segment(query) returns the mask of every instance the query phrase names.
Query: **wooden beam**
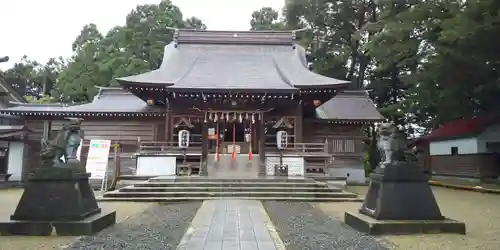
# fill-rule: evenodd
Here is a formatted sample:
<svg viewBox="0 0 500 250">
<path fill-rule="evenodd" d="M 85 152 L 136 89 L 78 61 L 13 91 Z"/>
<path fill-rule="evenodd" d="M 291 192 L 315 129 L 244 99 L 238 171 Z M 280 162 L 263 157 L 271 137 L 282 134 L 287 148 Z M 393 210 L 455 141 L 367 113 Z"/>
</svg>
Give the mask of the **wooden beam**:
<svg viewBox="0 0 500 250">
<path fill-rule="evenodd" d="M 202 124 L 202 147 L 201 164 L 199 172 L 200 177 L 201 176 L 207 176 L 208 174 L 208 161 L 208 121 L 203 119 Z"/>
<path fill-rule="evenodd" d="M 295 139 L 295 143 L 302 143 L 303 141 L 303 112 L 302 101 L 299 101 L 298 105 L 297 106 L 297 114 L 294 125 L 295 125 L 294 129 Z"/>
<path fill-rule="evenodd" d="M 273 126 L 273 128 L 278 128 L 282 126 L 283 126 L 289 129 L 293 128 L 293 125 L 291 124 L 290 123 L 287 119 L 287 117 L 281 117 Z"/>
<path fill-rule="evenodd" d="M 185 126 L 191 129 L 192 128 L 195 126 L 190 122 L 192 121 L 189 120 L 184 117 L 183 117 L 173 125 L 173 128 L 177 128 L 181 126 Z"/>
<path fill-rule="evenodd" d="M 164 140 L 168 142 L 172 140 L 172 128 L 171 123 L 172 113 L 169 100 L 167 97 L 166 102 L 166 112 L 165 121 L 165 125 Z"/>
</svg>

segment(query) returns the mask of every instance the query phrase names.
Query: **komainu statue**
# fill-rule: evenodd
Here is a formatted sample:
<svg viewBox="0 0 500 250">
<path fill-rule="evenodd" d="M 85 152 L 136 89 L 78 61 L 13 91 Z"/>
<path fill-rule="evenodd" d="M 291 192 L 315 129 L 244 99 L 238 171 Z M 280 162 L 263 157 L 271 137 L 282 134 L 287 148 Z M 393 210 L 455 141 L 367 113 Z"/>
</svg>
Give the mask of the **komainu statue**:
<svg viewBox="0 0 500 250">
<path fill-rule="evenodd" d="M 386 165 L 398 163 L 404 161 L 405 147 L 406 147 L 405 140 L 397 130 L 395 126 L 389 123 L 381 123 L 378 128 L 378 141 L 377 146 L 381 156 L 380 168 L 385 168 Z"/>
<path fill-rule="evenodd" d="M 76 156 L 77 150 L 83 137 L 83 132 L 80 127 L 81 121 L 77 119 L 71 119 L 69 123 L 65 124 L 53 139 L 46 142 L 45 141 L 40 154 L 43 164 L 51 163 L 55 167 L 63 167 L 63 165 L 72 162 L 76 162 L 77 157 Z"/>
</svg>

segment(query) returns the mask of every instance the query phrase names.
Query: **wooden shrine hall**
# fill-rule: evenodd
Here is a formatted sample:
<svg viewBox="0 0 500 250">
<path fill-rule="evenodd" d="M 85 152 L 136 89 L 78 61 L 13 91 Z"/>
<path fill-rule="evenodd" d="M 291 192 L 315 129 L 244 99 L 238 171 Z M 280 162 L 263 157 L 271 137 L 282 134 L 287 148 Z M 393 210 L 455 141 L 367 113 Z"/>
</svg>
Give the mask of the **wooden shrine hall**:
<svg viewBox="0 0 500 250">
<path fill-rule="evenodd" d="M 343 176 L 364 181 L 362 155 L 365 138 L 362 131 L 363 125 L 384 119 L 377 110 L 365 91 L 346 91 L 349 82 L 319 75 L 309 70 L 305 49 L 294 42 L 295 34 L 291 31 L 207 31 L 179 30 L 174 33 L 174 40 L 165 47 L 164 56 L 160 68 L 149 72 L 117 79 L 123 88 L 99 88 L 99 92 L 92 102 L 79 105 L 49 104 L 25 104 L 19 103 L 12 107 L 0 109 L 0 113 L 23 117 L 31 131 L 25 144 L 31 148 L 43 138 L 47 140 L 65 117 L 79 117 L 84 119 L 82 125 L 85 132 L 85 140 L 96 139 L 109 139 L 121 145 L 121 150 L 135 154 L 137 161 L 137 175 L 143 166 L 155 166 L 158 175 L 176 174 L 175 170 L 161 170 L 171 165 L 190 164 L 193 168 L 193 174 L 223 176 L 251 176 L 273 175 L 273 167 L 279 159 L 280 151 L 283 156 L 282 161 L 289 166 L 288 175 L 322 175 Z M 276 136 L 279 131 L 286 131 L 285 142 L 280 143 Z"/>
</svg>

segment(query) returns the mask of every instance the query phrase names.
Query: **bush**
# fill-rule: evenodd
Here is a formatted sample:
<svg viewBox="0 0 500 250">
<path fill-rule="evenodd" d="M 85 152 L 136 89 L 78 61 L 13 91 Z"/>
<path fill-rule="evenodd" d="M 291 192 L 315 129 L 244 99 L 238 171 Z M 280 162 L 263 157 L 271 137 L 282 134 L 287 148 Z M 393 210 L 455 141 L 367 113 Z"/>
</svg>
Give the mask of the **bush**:
<svg viewBox="0 0 500 250">
<path fill-rule="evenodd" d="M 365 175 L 365 177 L 368 177 L 371 173 L 373 169 L 372 168 L 370 162 L 370 158 L 369 151 L 363 153 L 363 160 Z"/>
</svg>

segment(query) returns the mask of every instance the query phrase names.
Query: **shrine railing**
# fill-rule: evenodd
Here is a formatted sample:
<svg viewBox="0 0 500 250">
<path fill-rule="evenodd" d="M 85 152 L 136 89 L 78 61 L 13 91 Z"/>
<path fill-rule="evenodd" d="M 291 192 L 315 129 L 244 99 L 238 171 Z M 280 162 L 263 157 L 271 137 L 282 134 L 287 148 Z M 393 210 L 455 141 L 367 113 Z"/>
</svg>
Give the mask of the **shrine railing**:
<svg viewBox="0 0 500 250">
<path fill-rule="evenodd" d="M 169 152 L 174 153 L 178 153 L 182 152 L 182 149 L 178 147 L 178 142 L 151 141 L 138 141 L 138 146 L 137 153 L 167 153 Z M 190 142 L 190 146 L 187 148 L 186 152 L 201 152 L 202 143 L 200 142 Z"/>
<path fill-rule="evenodd" d="M 354 156 L 356 157 L 362 155 L 366 145 L 365 145 L 364 141 L 367 138 L 362 136 L 335 135 L 331 136 L 331 135 L 324 139 L 324 143 L 316 142 L 298 143 L 288 142 L 288 147 L 283 151 L 287 152 L 314 153 L 319 153 L 328 154 L 334 156 Z M 275 142 L 266 142 L 266 152 L 277 152 L 278 150 Z"/>
<path fill-rule="evenodd" d="M 286 148 L 282 149 L 284 153 L 290 153 L 311 154 L 327 154 L 328 152 L 328 144 L 324 143 L 288 143 Z M 266 152 L 279 152 L 278 148 L 276 147 L 276 143 L 265 143 L 266 147 Z"/>
</svg>

